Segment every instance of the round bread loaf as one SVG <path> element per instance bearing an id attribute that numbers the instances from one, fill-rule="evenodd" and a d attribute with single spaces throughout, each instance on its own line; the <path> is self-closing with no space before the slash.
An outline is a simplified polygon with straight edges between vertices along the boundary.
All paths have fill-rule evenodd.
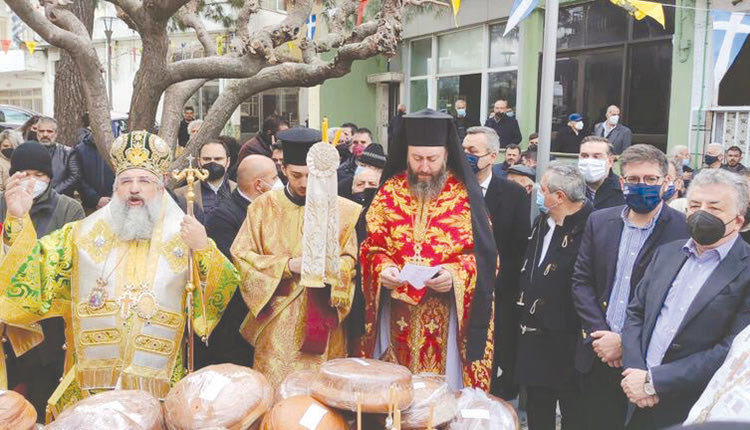
<path id="1" fill-rule="evenodd" d="M 342 415 L 309 396 L 301 395 L 288 398 L 279 402 L 265 415 L 260 430 L 348 430 L 347 425 Z"/>
<path id="2" fill-rule="evenodd" d="M 108 413 L 104 413 L 91 409 L 84 409 L 60 417 L 49 425 L 45 427 L 45 430 L 99 430 L 103 429 L 112 430 L 139 430 L 143 429 L 138 423 L 130 418 L 125 414 L 108 409 Z"/>
<path id="3" fill-rule="evenodd" d="M 424 429 L 430 426 L 437 427 L 449 422 L 455 417 L 457 408 L 457 400 L 455 395 L 447 384 L 445 376 L 427 373 L 412 376 L 413 398 L 411 406 L 402 413 L 402 429 Z"/>
<path id="4" fill-rule="evenodd" d="M 406 367 L 377 360 L 354 358 L 344 358 L 331 360 L 322 364 L 320 369 L 311 386 L 311 395 L 328 406 L 356 412 L 358 400 L 362 402 L 362 411 L 368 413 L 387 413 L 391 403 L 395 403 L 400 410 L 406 409 L 412 402 L 412 374 Z M 391 387 L 393 387 L 393 400 Z"/>
<path id="5" fill-rule="evenodd" d="M 457 412 L 455 418 L 447 425 L 447 430 L 517 430 L 519 427 L 518 417 L 515 409 L 512 405 L 496 397 L 490 395 L 478 389 L 472 388 L 464 388 L 459 394 Z"/>
<path id="6" fill-rule="evenodd" d="M 37 418 L 37 414 L 33 406 L 19 393 L 12 391 L 0 391 L 0 430 L 28 430 L 34 428 Z"/>
<path id="7" fill-rule="evenodd" d="M 299 370 L 288 375 L 279 386 L 276 393 L 276 400 L 277 402 L 294 396 L 310 394 L 310 385 L 317 375 L 318 371 L 316 370 Z"/>
<path id="8" fill-rule="evenodd" d="M 209 366 L 187 376 L 176 384 L 167 396 L 164 405 L 167 427 L 171 430 L 179 430 L 200 429 L 212 427 L 224 427 L 230 430 L 244 430 L 249 428 L 271 407 L 273 399 L 273 389 L 262 374 L 249 368 L 232 364 L 222 364 Z"/>
<path id="9" fill-rule="evenodd" d="M 90 422 L 112 422 L 112 429 L 162 430 L 164 426 L 164 417 L 159 400 L 148 392 L 137 390 L 115 390 L 106 391 L 84 399 L 65 410 L 59 415 L 58 420 L 69 425 L 76 422 L 87 423 L 87 419 L 93 420 Z M 67 421 L 68 416 L 76 416 Z M 92 426 L 91 428 L 105 428 Z M 123 427 L 118 425 L 128 425 Z"/>

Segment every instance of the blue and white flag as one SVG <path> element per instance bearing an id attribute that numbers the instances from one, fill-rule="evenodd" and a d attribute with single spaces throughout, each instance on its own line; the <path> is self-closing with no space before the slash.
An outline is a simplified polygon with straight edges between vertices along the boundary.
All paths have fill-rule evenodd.
<path id="1" fill-rule="evenodd" d="M 734 13 L 727 11 L 711 11 L 711 15 L 713 23 L 712 30 L 712 55 L 714 63 L 714 68 L 713 72 L 715 87 L 718 88 L 723 77 L 734 62 L 750 32 L 750 14 L 738 13 Z"/>
<path id="2" fill-rule="evenodd" d="M 309 40 L 313 40 L 315 35 L 316 29 L 316 16 L 315 14 L 311 14 L 308 18 L 306 22 L 307 30 L 307 37 Z"/>
<path id="3" fill-rule="evenodd" d="M 505 36 L 523 20 L 537 7 L 538 0 L 514 0 L 514 2 L 508 18 L 503 36 Z"/>

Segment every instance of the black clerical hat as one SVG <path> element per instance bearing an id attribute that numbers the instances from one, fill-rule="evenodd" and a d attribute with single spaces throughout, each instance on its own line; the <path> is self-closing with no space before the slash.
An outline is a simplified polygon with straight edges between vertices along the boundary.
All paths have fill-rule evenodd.
<path id="1" fill-rule="evenodd" d="M 302 166 L 307 165 L 306 157 L 309 150 L 314 144 L 322 140 L 320 131 L 314 129 L 301 127 L 296 127 L 278 132 L 277 136 L 281 141 L 285 164 L 298 165 Z"/>
<path id="2" fill-rule="evenodd" d="M 453 116 L 430 109 L 426 109 L 418 112 L 403 116 L 403 122 L 406 134 L 406 141 L 409 146 L 447 146 L 449 131 L 449 126 L 453 120 Z"/>

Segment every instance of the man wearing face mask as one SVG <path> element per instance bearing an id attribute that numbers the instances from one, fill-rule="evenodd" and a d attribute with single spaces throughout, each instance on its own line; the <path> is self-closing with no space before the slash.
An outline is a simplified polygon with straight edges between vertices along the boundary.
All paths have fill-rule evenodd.
<path id="1" fill-rule="evenodd" d="M 462 99 L 458 99 L 455 103 L 454 121 L 459 137 L 459 141 L 463 141 L 468 128 L 481 125 L 479 121 L 475 116 L 467 114 L 467 105 L 466 101 Z"/>
<path id="2" fill-rule="evenodd" d="M 355 131 L 351 139 L 351 143 L 347 150 L 348 154 L 337 169 L 337 179 L 339 186 L 339 195 L 346 197 L 351 188 L 351 183 L 358 165 L 358 160 L 366 148 L 370 146 L 372 142 L 372 135 L 369 129 L 365 128 L 360 128 Z M 344 131 L 346 128 L 342 128 Z"/>
<path id="3" fill-rule="evenodd" d="M 566 126 L 557 132 L 557 135 L 552 145 L 552 152 L 576 153 L 579 152 L 580 147 L 585 135 L 583 131 L 584 127 L 584 123 L 581 114 L 577 113 L 573 113 L 568 116 L 568 122 Z"/>
<path id="4" fill-rule="evenodd" d="M 50 185 L 52 173 L 51 159 L 48 150 L 36 142 L 30 141 L 22 144 L 15 149 L 11 157 L 10 175 L 20 172 L 25 172 L 28 178 L 18 185 L 31 191 L 34 198 L 29 214 L 38 239 L 61 228 L 67 223 L 83 219 L 85 215 L 82 207 L 77 201 L 67 196 L 59 194 Z M 54 390 L 63 372 L 65 353 L 63 346 L 65 339 L 65 327 L 61 318 L 52 318 L 41 321 L 41 325 L 45 335 L 45 341 L 18 358 L 8 343 L 3 343 L 7 357 L 8 389 L 25 387 L 27 399 L 31 401 L 40 416 L 44 415 L 47 400 Z M 7 204 L 4 192 L 0 197 L 0 222 L 4 222 L 7 216 Z M 6 193 L 14 191 L 7 189 Z"/>
<path id="5" fill-rule="evenodd" d="M 247 209 L 250 203 L 267 191 L 283 188 L 273 161 L 267 157 L 255 153 L 244 158 L 237 169 L 237 186 L 228 199 L 223 201 L 214 211 L 206 224 L 207 235 L 214 240 L 218 249 L 226 256 L 231 259 L 230 249 L 234 240 L 247 216 Z M 231 363 L 245 366 L 252 365 L 253 347 L 247 343 L 239 332 L 240 326 L 248 311 L 240 291 L 235 291 L 225 311 L 224 315 L 212 333 L 210 346 L 206 347 L 202 342 L 196 342 L 196 369 L 212 364 Z"/>
<path id="6" fill-rule="evenodd" d="M 704 155 L 703 162 L 704 167 L 700 170 L 707 169 L 718 169 L 722 167 L 723 161 L 723 149 L 722 144 L 718 143 L 710 143 L 707 147 Z"/>
<path id="7" fill-rule="evenodd" d="M 587 198 L 591 200 L 596 210 L 610 207 L 619 206 L 625 203 L 617 175 L 612 171 L 614 160 L 612 148 L 607 139 L 595 136 L 589 136 L 582 140 L 579 152 L 578 169 L 585 179 L 587 186 Z"/>
<path id="8" fill-rule="evenodd" d="M 374 194 L 371 190 L 379 186 L 381 176 L 387 162 L 387 158 L 381 145 L 377 143 L 370 143 L 358 158 L 356 162 L 357 166 L 355 171 L 351 180 L 339 182 L 339 196 L 347 198 L 365 206 L 369 204 Z"/>
<path id="9" fill-rule="evenodd" d="M 522 262 L 522 257 L 526 250 L 530 225 L 529 215 L 530 211 L 529 198 L 524 189 L 515 183 L 494 174 L 492 167 L 499 151 L 499 139 L 494 130 L 488 127 L 473 127 L 468 129 L 467 134 L 462 144 L 468 162 L 480 185 L 493 227 L 493 236 L 501 263 L 495 287 L 495 337 L 494 366 L 492 372 L 491 393 L 510 401 L 517 396 L 518 388 L 515 379 L 515 367 L 518 321 L 518 317 L 515 302 L 518 295 L 519 276 Z"/>
<path id="10" fill-rule="evenodd" d="M 580 334 L 580 325 L 571 296 L 571 279 L 585 224 L 594 207 L 586 197 L 586 184 L 575 166 L 552 162 L 541 179 L 536 201 L 541 213 L 535 221 L 521 272 L 520 291 L 517 301 L 520 317 L 516 378 L 519 384 L 526 386 L 529 430 L 555 430 L 556 408 L 559 401 L 563 429 L 586 429 L 582 422 L 583 406 L 574 364 L 575 346 Z"/>
<path id="11" fill-rule="evenodd" d="M 200 167 L 208 171 L 209 175 L 206 181 L 193 183 L 193 190 L 195 194 L 195 201 L 203 212 L 206 220 L 210 219 L 211 214 L 216 207 L 224 200 L 230 198 L 230 194 L 234 191 L 237 185 L 236 183 L 226 178 L 226 170 L 230 162 L 229 153 L 228 149 L 224 143 L 219 141 L 208 141 L 200 146 L 199 151 L 199 161 Z M 185 199 L 187 191 L 187 185 L 174 190 L 176 196 L 181 200 Z"/>
<path id="12" fill-rule="evenodd" d="M 513 111 L 509 106 L 509 102 L 504 99 L 498 99 L 493 106 L 493 113 L 485 122 L 484 126 L 492 128 L 498 135 L 500 140 L 500 147 L 504 148 L 511 144 L 520 144 L 522 137 L 518 122 Z"/>
<path id="13" fill-rule="evenodd" d="M 595 125 L 594 132 L 595 136 L 603 137 L 607 139 L 613 147 L 614 154 L 620 154 L 631 145 L 632 131 L 627 127 L 620 123 L 620 109 L 616 105 L 612 105 L 607 108 L 605 116 L 605 121 Z"/>
<path id="14" fill-rule="evenodd" d="M 693 405 L 725 358 L 734 337 L 750 323 L 750 247 L 738 237 L 749 202 L 747 181 L 740 176 L 721 169 L 702 170 L 693 180 L 688 192 L 688 228 L 691 239 L 668 243 L 657 249 L 629 305 L 622 335 L 624 378 L 620 384 L 631 403 L 628 412 L 629 428 L 646 430 L 668 427 L 684 421 Z"/>
<path id="15" fill-rule="evenodd" d="M 584 412 L 586 429 L 624 429 L 627 409 L 627 400 L 620 386 L 622 367 L 622 350 L 621 335 L 631 294 L 643 275 L 654 252 L 661 245 L 680 239 L 688 239 L 688 233 L 684 215 L 663 203 L 673 177 L 669 173 L 666 155 L 651 145 L 638 144 L 630 147 L 623 152 L 620 160 L 623 174 L 621 181 L 627 205 L 595 211 L 589 218 L 585 228 L 573 276 L 572 297 L 581 321 L 581 335 L 578 339 L 575 366 L 581 374 L 582 398 L 587 407 Z"/>

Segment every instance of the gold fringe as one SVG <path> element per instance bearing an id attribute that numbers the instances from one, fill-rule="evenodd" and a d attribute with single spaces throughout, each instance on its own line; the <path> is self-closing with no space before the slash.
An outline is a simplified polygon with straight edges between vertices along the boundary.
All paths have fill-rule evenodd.
<path id="1" fill-rule="evenodd" d="M 122 389 L 133 389 L 147 391 L 162 401 L 166 397 L 170 389 L 170 376 L 164 376 L 164 372 L 160 370 L 157 372 L 161 375 L 157 376 L 154 371 L 144 372 L 146 369 L 139 367 L 137 370 L 129 368 L 122 372 L 121 379 Z M 143 373 L 153 373 L 148 376 Z M 133 373 L 138 372 L 139 374 Z"/>
<path id="2" fill-rule="evenodd" d="M 110 360 L 114 362 L 110 365 L 104 365 L 104 367 L 84 367 L 81 362 L 76 365 L 77 371 L 77 379 L 82 389 L 115 389 L 118 377 L 122 368 L 118 360 Z"/>

